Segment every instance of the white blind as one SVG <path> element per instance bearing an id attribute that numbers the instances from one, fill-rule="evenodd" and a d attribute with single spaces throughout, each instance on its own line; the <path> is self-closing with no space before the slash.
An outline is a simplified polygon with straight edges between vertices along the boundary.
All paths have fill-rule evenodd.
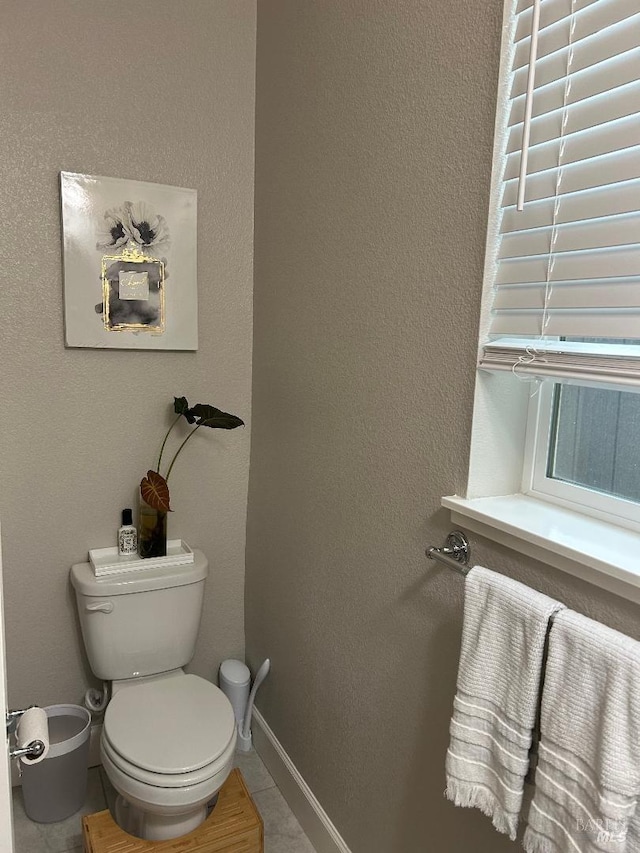
<path id="1" fill-rule="evenodd" d="M 628 341 L 640 341 L 640 0 L 541 0 L 531 115 L 524 210 L 516 210 L 533 14 L 533 0 L 518 0 L 502 186 L 500 237 L 489 339 L 483 346 L 479 366 L 563 378 L 584 376 L 590 381 L 609 383 L 619 374 L 621 384 L 640 384 L 640 350 Z M 565 346 L 559 338 L 601 339 L 597 345 Z M 608 350 L 602 339 L 615 339 Z"/>

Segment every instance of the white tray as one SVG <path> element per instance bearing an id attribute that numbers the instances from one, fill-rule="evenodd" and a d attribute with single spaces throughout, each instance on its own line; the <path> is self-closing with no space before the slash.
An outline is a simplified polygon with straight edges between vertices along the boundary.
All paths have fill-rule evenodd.
<path id="1" fill-rule="evenodd" d="M 120 556 L 116 547 L 89 550 L 89 560 L 96 577 L 108 575 L 114 575 L 170 566 L 186 565 L 194 562 L 194 555 L 192 550 L 184 540 L 167 540 L 167 556 L 142 559 L 137 556 Z"/>

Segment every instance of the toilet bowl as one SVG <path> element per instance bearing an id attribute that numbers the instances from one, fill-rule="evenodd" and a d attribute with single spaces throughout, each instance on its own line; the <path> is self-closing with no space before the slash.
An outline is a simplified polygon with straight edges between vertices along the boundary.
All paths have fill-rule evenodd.
<path id="1" fill-rule="evenodd" d="M 230 703 L 217 687 L 196 675 L 172 675 L 167 677 L 119 688 L 106 710 L 100 747 L 102 761 L 107 775 L 120 796 L 116 808 L 116 819 L 123 829 L 144 839 L 158 841 L 176 837 L 194 830 L 206 816 L 206 806 L 223 784 L 232 768 L 236 737 L 235 719 Z"/>
<path id="2" fill-rule="evenodd" d="M 206 818 L 208 804 L 222 786 L 232 768 L 237 735 L 233 708 L 223 692 L 206 680 L 182 670 L 193 656 L 202 610 L 204 585 L 208 572 L 208 562 L 202 553 L 195 550 L 192 565 L 168 565 L 111 576 L 96 577 L 89 563 L 73 565 L 71 572 L 85 648 L 95 677 L 112 683 L 112 698 L 106 708 L 100 747 L 103 766 L 118 795 L 114 816 L 118 824 L 129 833 L 153 842 L 173 839 L 192 831 Z"/>

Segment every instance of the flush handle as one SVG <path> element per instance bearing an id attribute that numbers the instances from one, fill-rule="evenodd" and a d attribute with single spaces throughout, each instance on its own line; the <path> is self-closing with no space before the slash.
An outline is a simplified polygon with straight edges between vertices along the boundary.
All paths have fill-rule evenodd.
<path id="1" fill-rule="evenodd" d="M 84 609 L 88 612 L 97 612 L 110 613 L 113 611 L 114 607 L 113 603 L 109 601 L 104 602 L 99 602 L 87 604 Z"/>

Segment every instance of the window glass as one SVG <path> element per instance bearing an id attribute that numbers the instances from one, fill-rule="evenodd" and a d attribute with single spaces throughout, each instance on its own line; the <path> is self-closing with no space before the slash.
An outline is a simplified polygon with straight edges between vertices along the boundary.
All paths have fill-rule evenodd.
<path id="1" fill-rule="evenodd" d="M 548 477 L 640 503 L 640 394 L 569 385 L 557 384 L 555 388 L 547 472 Z"/>

